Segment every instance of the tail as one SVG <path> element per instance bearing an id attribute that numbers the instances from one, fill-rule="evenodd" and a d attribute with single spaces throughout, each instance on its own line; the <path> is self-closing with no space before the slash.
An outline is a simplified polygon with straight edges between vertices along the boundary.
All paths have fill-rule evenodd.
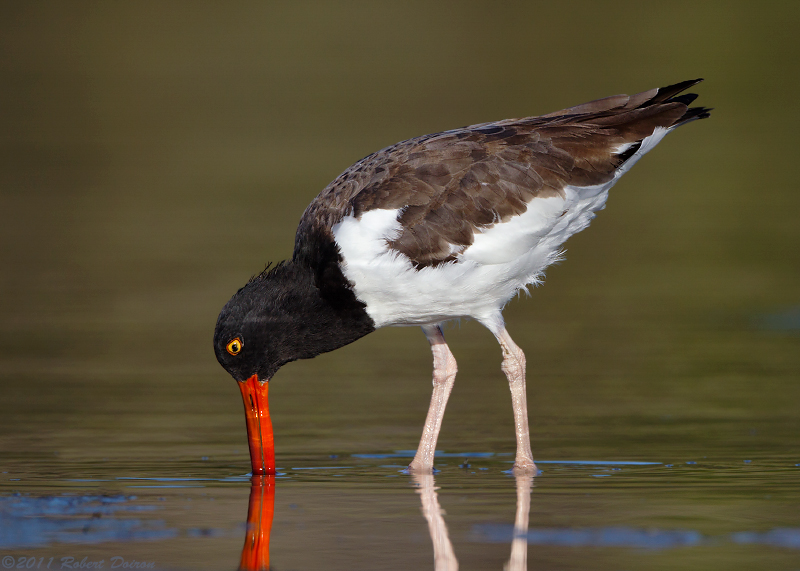
<path id="1" fill-rule="evenodd" d="M 587 156 L 587 161 L 591 161 L 592 170 L 606 173 L 617 179 L 646 153 L 658 144 L 665 135 L 680 126 L 695 120 L 709 117 L 711 109 L 704 107 L 689 107 L 698 94 L 682 92 L 703 80 L 694 79 L 632 95 L 617 95 L 593 101 L 543 116 L 560 124 L 579 124 L 587 127 L 590 133 L 583 135 L 582 143 L 594 152 L 594 156 Z M 556 140 L 559 134 L 554 134 L 554 145 L 566 148 L 570 143 L 568 137 L 562 142 Z M 572 147 L 571 151 L 578 156 L 581 150 Z M 596 153 L 600 148 L 606 152 Z"/>
<path id="2" fill-rule="evenodd" d="M 643 108 L 658 104 L 680 103 L 687 106 L 685 113 L 672 125 L 673 128 L 696 120 L 710 117 L 711 108 L 703 107 L 687 107 L 699 96 L 694 93 L 687 93 L 680 95 L 683 91 L 703 81 L 702 77 L 697 79 L 684 81 L 676 84 L 656 89 L 654 96 L 643 103 L 637 108 Z M 646 92 L 637 95 L 643 95 L 648 94 L 651 92 Z M 637 94 L 631 97 L 631 99 L 636 98 Z"/>
<path id="3" fill-rule="evenodd" d="M 665 106 L 674 107 L 675 102 L 685 107 L 683 114 L 676 117 L 670 127 L 676 127 L 695 120 L 709 117 L 713 108 L 699 107 L 688 107 L 699 95 L 692 93 L 680 94 L 685 90 L 703 81 L 702 77 L 651 90 L 632 95 L 616 95 L 596 100 L 548 114 L 543 117 L 550 117 L 578 115 L 615 116 L 624 116 L 632 112 L 647 109 L 651 113 L 657 110 L 664 110 Z"/>
<path id="4" fill-rule="evenodd" d="M 694 93 L 681 93 L 704 80 L 699 78 L 652 90 L 631 96 L 626 109 L 633 104 L 637 106 L 630 108 L 630 117 L 640 116 L 633 121 L 640 122 L 646 115 L 650 114 L 652 119 L 660 116 L 659 125 L 652 130 L 649 136 L 639 138 L 617 154 L 617 164 L 621 171 L 617 173 L 617 178 L 626 172 L 642 156 L 660 142 L 664 135 L 678 127 L 696 120 L 710 117 L 711 108 L 688 106 L 699 96 Z"/>

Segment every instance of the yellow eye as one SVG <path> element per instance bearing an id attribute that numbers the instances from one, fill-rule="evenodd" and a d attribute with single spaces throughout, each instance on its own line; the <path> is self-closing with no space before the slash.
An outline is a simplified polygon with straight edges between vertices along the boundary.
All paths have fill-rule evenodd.
<path id="1" fill-rule="evenodd" d="M 232 339 L 226 346 L 226 350 L 232 355 L 236 356 L 235 355 L 239 354 L 243 346 L 243 343 L 239 337 Z"/>

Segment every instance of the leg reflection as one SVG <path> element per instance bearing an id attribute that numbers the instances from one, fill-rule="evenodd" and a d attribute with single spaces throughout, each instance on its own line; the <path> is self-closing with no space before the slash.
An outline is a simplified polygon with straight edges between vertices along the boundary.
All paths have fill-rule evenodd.
<path id="1" fill-rule="evenodd" d="M 274 511 L 275 476 L 252 476 L 251 481 L 251 488 L 248 509 L 246 534 L 239 567 L 240 571 L 260 571 L 269 569 L 269 543 Z"/>
<path id="2" fill-rule="evenodd" d="M 443 516 L 443 511 L 439 505 L 433 474 L 412 474 L 413 480 L 418 487 L 417 492 L 421 496 L 422 512 L 427 521 L 434 550 L 434 557 L 435 571 L 458 571 L 458 565 Z"/>
<path id="3" fill-rule="evenodd" d="M 533 484 L 533 475 L 529 473 L 527 474 L 518 474 L 515 470 L 517 498 L 517 504 L 514 528 L 514 535 L 511 547 L 511 554 L 508 562 L 504 568 L 507 571 L 527 571 L 527 536 L 529 521 L 530 501 Z"/>

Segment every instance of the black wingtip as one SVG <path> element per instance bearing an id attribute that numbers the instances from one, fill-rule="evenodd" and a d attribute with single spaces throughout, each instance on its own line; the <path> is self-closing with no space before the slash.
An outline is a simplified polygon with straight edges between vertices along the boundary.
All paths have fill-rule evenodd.
<path id="1" fill-rule="evenodd" d="M 689 108 L 675 125 L 679 126 L 695 120 L 704 119 L 710 117 L 710 113 L 714 108 L 698 107 L 693 108 Z"/>
<path id="2" fill-rule="evenodd" d="M 671 85 L 663 87 L 658 88 L 659 94 L 669 92 L 673 95 L 681 92 L 703 81 L 703 78 L 696 78 L 698 79 L 687 80 Z M 666 96 L 671 98 L 671 95 Z"/>
<path id="3" fill-rule="evenodd" d="M 681 93 L 685 90 L 703 81 L 703 77 L 691 80 L 688 80 L 671 85 L 659 88 L 655 97 L 648 101 L 645 106 L 649 106 L 655 104 L 676 103 L 680 103 L 688 107 L 699 95 L 692 93 Z M 713 108 L 699 107 L 688 108 L 681 118 L 673 126 L 682 125 L 695 120 L 708 118 Z"/>
<path id="4" fill-rule="evenodd" d="M 663 103 L 676 102 L 688 104 L 698 96 L 694 94 L 690 94 L 678 95 L 687 89 L 703 81 L 702 77 L 697 79 L 688 80 L 667 86 L 658 88 L 655 96 L 645 103 L 642 107 Z"/>
<path id="5" fill-rule="evenodd" d="M 694 93 L 687 93 L 681 95 L 675 96 L 669 99 L 669 102 L 677 102 L 682 103 L 688 106 L 696 99 L 697 99 L 698 95 Z"/>

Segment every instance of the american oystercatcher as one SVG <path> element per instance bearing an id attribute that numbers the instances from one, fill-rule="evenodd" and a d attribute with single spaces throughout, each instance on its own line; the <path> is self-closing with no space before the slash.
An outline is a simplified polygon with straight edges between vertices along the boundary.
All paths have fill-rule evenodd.
<path id="1" fill-rule="evenodd" d="M 606 201 L 609 190 L 626 171 L 675 127 L 709 116 L 710 108 L 688 107 L 697 95 L 680 93 L 702 80 L 691 80 L 633 95 L 612 96 L 541 116 L 479 124 L 406 140 L 367 156 L 343 172 L 316 197 L 303 214 L 297 230 L 293 257 L 251 278 L 223 307 L 215 327 L 214 346 L 218 361 L 238 382 L 244 399 L 253 474 L 274 474 L 274 448 L 267 400 L 268 382 L 283 364 L 340 348 L 381 327 L 419 325 L 429 340 L 433 355 L 433 394 L 419 447 L 408 469 L 419 473 L 432 471 L 436 441 L 458 366 L 442 334 L 442 322 L 465 317 L 477 320 L 495 335 L 503 352 L 502 369 L 510 383 L 517 445 L 515 471 L 536 471 L 530 445 L 525 382 L 525 356 L 505 329 L 502 311 L 506 303 L 523 287 L 541 282 L 545 268 L 561 257 L 561 245 L 573 234 L 584 229 Z"/>

